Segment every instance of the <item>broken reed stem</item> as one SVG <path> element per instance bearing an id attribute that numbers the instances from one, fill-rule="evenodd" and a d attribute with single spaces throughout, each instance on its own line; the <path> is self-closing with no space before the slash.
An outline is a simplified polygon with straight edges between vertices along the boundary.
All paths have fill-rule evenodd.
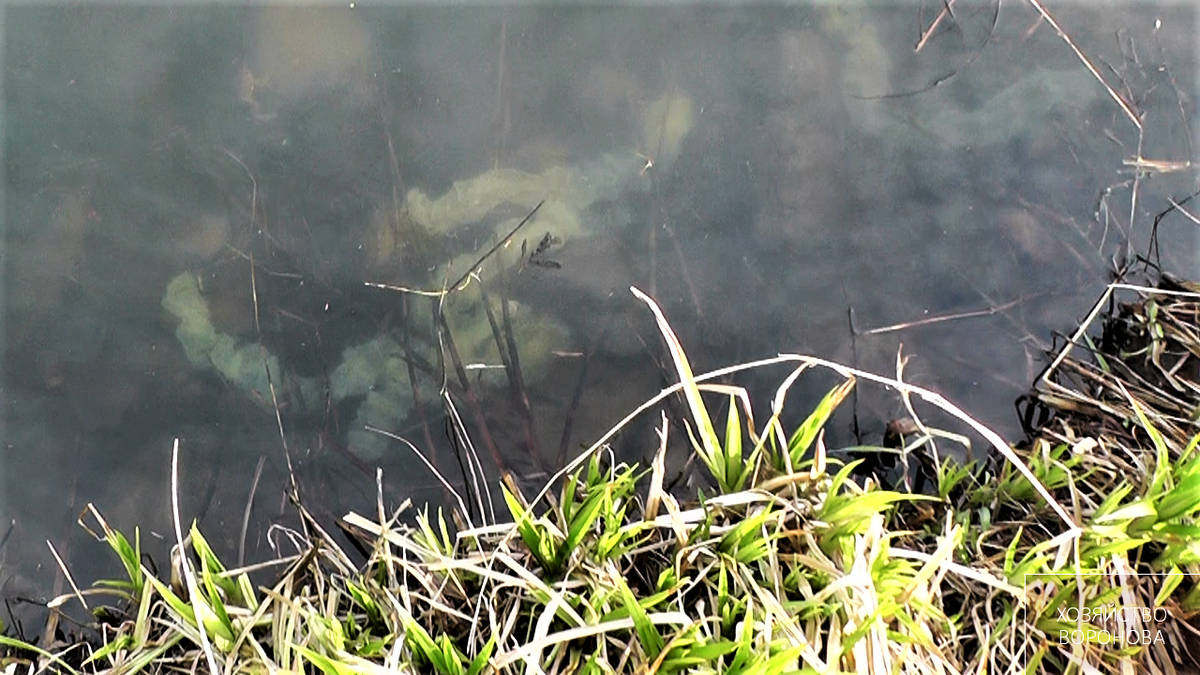
<path id="1" fill-rule="evenodd" d="M 178 469 L 179 449 L 179 438 L 174 438 L 171 462 L 171 476 L 172 518 L 180 567 L 185 581 L 188 595 L 194 602 L 199 602 L 200 595 L 197 582 L 192 569 L 192 564 L 182 532 L 179 502 L 179 473 Z M 210 675 L 222 675 L 224 671 L 220 668 L 207 633 L 206 623 L 200 613 L 194 609 L 196 617 L 195 625 L 199 634 L 201 648 L 207 660 Z M 187 541 L 190 541 L 190 534 Z"/>
<path id="2" fill-rule="evenodd" d="M 482 303 L 491 329 L 501 362 L 504 367 L 511 386 L 515 387 L 512 363 L 509 350 L 499 324 L 495 317 L 490 301 L 490 297 L 483 283 L 479 284 Z"/>
<path id="3" fill-rule="evenodd" d="M 561 470 L 565 463 L 573 428 L 575 415 L 580 405 L 585 388 L 590 362 L 602 345 L 606 337 L 611 324 L 613 310 L 611 304 L 609 304 L 602 327 L 594 342 L 583 356 L 582 363 L 573 394 L 565 416 L 562 433 L 555 464 L 555 471 Z"/>
<path id="4" fill-rule="evenodd" d="M 533 428 L 533 418 L 527 390 L 520 364 L 520 360 L 512 325 L 510 308 L 507 296 L 502 287 L 501 292 L 501 305 L 505 343 L 509 354 L 509 366 L 511 370 L 511 379 L 518 406 L 522 414 L 528 448 L 534 459 L 535 465 L 540 471 L 545 471 L 545 464 Z"/>
<path id="5" fill-rule="evenodd" d="M 458 353 L 447 321 L 439 303 L 434 301 L 434 309 L 443 339 L 445 347 L 449 354 L 455 372 L 462 387 L 464 396 L 480 436 L 501 473 L 506 470 L 506 466 L 492 438 L 480 405 L 470 384 L 469 378 Z"/>
<path id="6" fill-rule="evenodd" d="M 952 7 L 956 0 L 948 0 L 947 2 L 943 2 L 941 10 L 929 27 L 922 35 L 914 50 L 914 53 L 919 53 L 934 33 L 942 21 L 948 16 L 952 16 Z"/>
<path id="7" fill-rule="evenodd" d="M 58 568 L 52 588 L 54 598 L 61 598 L 62 594 L 64 581 L 68 581 L 73 589 L 73 595 L 85 609 L 89 609 L 85 599 L 71 576 L 68 567 L 48 539 L 47 543 L 58 564 Z M 58 604 L 48 603 L 49 612 L 41 644 L 48 646 L 53 645 L 57 635 L 61 612 Z M 65 557 L 70 559 L 73 528 L 70 523 L 64 526 L 63 540 Z M 68 506 L 69 512 L 74 512 L 78 485 L 78 475 L 72 481 L 68 499 Z M 39 666 L 44 666 L 45 658 Z"/>
<path id="8" fill-rule="evenodd" d="M 544 462 L 533 429 L 533 419 L 512 328 L 507 297 L 502 290 L 501 297 L 503 328 L 496 318 L 490 301 L 490 297 L 481 282 L 480 287 L 482 301 L 505 372 L 514 406 L 519 410 L 527 449 L 539 471 L 545 471 Z"/>
<path id="9" fill-rule="evenodd" d="M 444 332 L 437 320 L 444 300 L 444 295 L 441 300 L 432 300 L 431 315 L 432 323 L 430 327 L 438 341 L 437 358 L 437 375 L 439 383 L 439 398 L 442 408 L 443 433 L 451 445 L 452 454 L 459 468 L 463 481 L 464 490 L 470 491 L 472 498 L 467 503 L 478 507 L 481 521 L 486 522 L 487 511 L 484 506 L 483 491 L 479 489 L 481 480 L 485 480 L 479 459 L 470 440 L 468 432 L 451 395 L 448 362 L 443 338 Z M 470 511 L 464 511 L 464 517 L 470 519 Z M 482 487 L 487 488 L 486 481 Z"/>
<path id="10" fill-rule="evenodd" d="M 453 289 L 459 289 L 491 255 L 507 244 L 517 232 L 527 224 L 544 204 L 544 199 L 537 203 L 529 213 L 510 231 L 487 251 L 467 270 L 452 284 L 446 288 Z"/>
<path id="11" fill-rule="evenodd" d="M 998 305 L 991 305 L 982 309 L 951 313 L 922 319 L 898 323 L 872 329 L 860 331 L 852 326 L 852 330 L 856 330 L 855 335 L 862 336 L 877 335 L 946 322 L 979 317 L 991 316 L 1018 305 L 1030 299 L 1030 297 L 1022 296 L 1008 302 Z"/>

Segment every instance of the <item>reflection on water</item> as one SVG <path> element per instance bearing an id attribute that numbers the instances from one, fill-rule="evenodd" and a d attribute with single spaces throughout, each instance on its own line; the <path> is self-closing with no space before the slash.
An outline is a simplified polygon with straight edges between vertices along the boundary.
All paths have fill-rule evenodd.
<path id="1" fill-rule="evenodd" d="M 17 8 L 6 12 L 5 461 L 4 522 L 18 521 L 4 552 L 20 571 L 7 588 L 43 592 L 52 577 L 40 540 L 67 542 L 84 579 L 106 571 L 70 522 L 92 500 L 120 527 L 144 526 L 148 551 L 164 559 L 170 441 L 182 437 L 184 512 L 200 518 L 223 551 L 236 551 L 256 463 L 268 459 L 251 515 L 249 557 L 265 552 L 268 525 L 288 522 L 280 495 L 288 473 L 280 427 L 304 498 L 326 516 L 374 501 L 373 466 L 383 466 L 388 498 L 442 499 L 442 491 L 409 447 L 366 426 L 409 438 L 455 484 L 465 475 L 447 440 L 441 373 L 491 478 L 499 465 L 536 481 L 662 386 L 657 333 L 627 289 L 634 284 L 660 301 L 699 369 L 799 350 L 890 374 L 902 343 L 909 380 L 935 388 L 1003 431 L 1016 433 L 1011 403 L 1039 368 L 1052 331 L 1070 330 L 1105 281 L 1107 259 L 1127 240 L 1144 248 L 1150 220 L 1189 180 L 1181 173 L 1142 179 L 1130 233 L 1132 181 L 1121 162 L 1138 155 L 1138 130 L 1064 44 L 1027 7 L 964 9 L 917 50 L 916 8 L 888 8 L 433 9 Z M 1143 158 L 1188 160 L 1192 17 L 1184 8 L 1094 11 L 1072 6 L 1058 20 L 1099 64 L 1113 88 L 1144 110 Z M 864 392 L 857 409 L 865 441 L 875 443 L 900 407 L 883 392 Z M 1160 234 L 1167 268 L 1192 273 L 1187 224 L 1167 222 Z M 453 351 L 428 298 L 364 284 L 436 290 L 460 277 L 472 282 L 442 305 Z M 618 438 L 614 449 L 626 459 L 641 459 L 656 447 L 649 417 Z M 539 202 L 539 213 L 473 274 L 475 264 Z M 779 372 L 741 380 L 765 403 Z M 506 330 L 514 336 L 521 379 L 505 377 Z M 793 417 L 829 383 L 814 379 L 801 386 Z M 853 440 L 848 415 L 829 428 L 832 447 Z"/>

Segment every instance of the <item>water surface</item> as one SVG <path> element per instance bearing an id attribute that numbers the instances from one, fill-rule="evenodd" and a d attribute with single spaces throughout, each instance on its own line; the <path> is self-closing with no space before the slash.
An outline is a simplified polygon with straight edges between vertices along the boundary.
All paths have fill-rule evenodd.
<path id="1" fill-rule="evenodd" d="M 636 285 L 660 302 L 699 370 L 789 352 L 809 353 L 891 375 L 902 344 L 910 381 L 935 389 L 1010 437 L 1020 430 L 1011 404 L 1041 367 L 1054 334 L 1072 330 L 1107 280 L 1109 261 L 1126 243 L 1145 251 L 1153 218 L 1193 185 L 1190 171 L 1143 176 L 1135 188 L 1126 161 L 1138 156 L 1139 130 L 1061 39 L 1026 5 L 971 4 L 914 50 L 936 12 L 909 3 L 868 11 L 851 7 L 441 8 L 9 7 L 5 9 L 4 488 L 0 524 L 17 523 L 5 547 L 5 591 L 46 595 L 55 575 L 43 542 L 50 538 L 78 568 L 77 580 L 115 571 L 72 521 L 92 501 L 121 529 L 140 523 L 148 550 L 160 557 L 170 540 L 168 465 L 173 438 L 181 438 L 183 517 L 198 517 L 222 551 L 235 557 L 256 464 L 266 458 L 245 548 L 248 559 L 267 556 L 272 524 L 290 524 L 281 496 L 291 465 L 305 499 L 323 518 L 373 504 L 378 465 L 388 501 L 442 499 L 443 492 L 409 447 L 363 429 L 366 422 L 410 439 L 455 484 L 464 473 L 448 441 L 427 299 L 366 286 L 365 282 L 436 289 L 465 271 L 502 225 L 524 214 L 543 186 L 578 219 L 537 220 L 515 238 L 508 261 L 524 241 L 527 261 L 488 277 L 492 298 L 510 297 L 531 414 L 525 417 L 488 346 L 492 337 L 475 288 L 460 295 L 457 332 L 490 447 L 455 376 L 449 380 L 491 479 L 498 463 L 535 483 L 666 383 L 653 320 L 627 289 Z M 1114 90 L 1142 113 L 1141 156 L 1166 162 L 1190 159 L 1194 68 L 1192 11 L 1184 6 L 1056 9 L 1056 17 Z M 511 200 L 432 226 L 405 212 L 417 190 L 432 203 L 481 177 L 504 175 Z M 878 441 L 887 420 L 906 413 L 891 392 L 868 390 L 828 429 L 830 447 Z M 1164 267 L 1194 275 L 1193 225 L 1177 213 L 1159 231 Z M 187 334 L 205 345 L 181 345 L 180 319 L 164 301 L 170 287 L 203 299 L 207 314 Z M 642 460 L 656 448 L 652 414 L 615 440 L 618 457 Z M 786 414 L 797 420 L 833 380 L 814 376 L 798 383 Z M 764 407 L 786 370 L 739 378 Z M 543 232 L 561 240 L 530 262 Z"/>

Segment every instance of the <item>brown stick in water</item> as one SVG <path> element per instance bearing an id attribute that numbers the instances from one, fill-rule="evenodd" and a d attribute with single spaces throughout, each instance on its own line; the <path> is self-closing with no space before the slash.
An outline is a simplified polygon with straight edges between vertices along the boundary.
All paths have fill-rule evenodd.
<path id="1" fill-rule="evenodd" d="M 611 324 L 613 308 L 610 303 L 601 330 L 594 342 L 584 356 L 574 392 L 566 414 L 559 446 L 555 470 L 560 471 L 565 464 L 576 413 L 579 408 L 587 379 L 589 365 L 594 355 L 600 348 L 604 342 Z"/>
<path id="2" fill-rule="evenodd" d="M 434 300 L 434 309 L 446 349 L 450 356 L 452 364 L 462 387 L 464 397 L 468 404 L 473 419 L 484 443 L 493 459 L 501 474 L 507 469 L 490 434 L 478 400 L 470 384 L 469 378 L 457 351 L 448 323 L 440 307 L 440 303 Z"/>
<path id="3" fill-rule="evenodd" d="M 480 284 L 481 294 L 485 310 L 509 384 L 512 399 L 522 418 L 522 425 L 527 447 L 538 470 L 545 471 L 544 463 L 533 429 L 533 419 L 514 338 L 512 333 L 507 298 L 502 295 L 501 300 L 503 308 L 503 330 L 496 318 L 490 302 L 490 297 Z"/>

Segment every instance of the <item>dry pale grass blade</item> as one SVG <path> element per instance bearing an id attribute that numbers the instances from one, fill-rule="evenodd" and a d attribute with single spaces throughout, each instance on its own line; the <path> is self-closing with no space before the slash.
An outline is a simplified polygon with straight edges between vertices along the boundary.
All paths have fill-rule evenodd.
<path id="1" fill-rule="evenodd" d="M 558 644 L 590 637 L 600 636 L 617 631 L 627 631 L 634 627 L 633 619 L 618 619 L 564 630 L 517 647 L 507 652 L 496 655 L 490 665 L 497 670 L 501 669 L 519 660 L 530 661 L 532 653 L 541 651 Z M 692 623 L 691 617 L 682 612 L 666 612 L 664 613 L 648 613 L 647 618 L 655 625 L 663 625 L 686 626 Z"/>
<path id="2" fill-rule="evenodd" d="M 417 446 L 404 437 L 382 429 L 366 425 L 365 430 L 399 441 L 408 447 L 455 500 L 461 515 L 469 527 L 474 527 L 469 516 L 470 512 L 462 498 L 454 488 L 442 475 L 434 465 Z"/>
<path id="3" fill-rule="evenodd" d="M 941 542 L 933 555 L 926 557 L 924 564 L 910 582 L 910 586 L 898 598 L 899 602 L 906 603 L 915 594 L 922 602 L 928 602 L 930 593 L 928 585 L 936 573 L 949 569 L 946 565 L 961 544 L 963 529 L 961 525 L 955 525 L 950 532 L 941 538 Z M 895 555 L 894 550 L 889 550 L 889 555 Z"/>
<path id="4" fill-rule="evenodd" d="M 179 453 L 179 439 L 175 438 L 173 443 L 171 467 L 172 513 L 177 549 L 179 553 L 180 564 L 189 596 L 196 614 L 196 624 L 200 639 L 201 647 L 212 675 L 220 675 L 224 672 L 219 666 L 205 627 L 206 616 L 202 612 L 203 603 L 183 538 L 180 518 L 179 501 L 178 463 Z"/>
<path id="5" fill-rule="evenodd" d="M 952 8 L 956 0 L 946 0 L 943 4 L 941 10 L 927 29 L 924 30 L 919 40 L 914 49 L 914 53 L 919 53 L 935 32 L 943 20 L 949 16 L 953 21 Z"/>
<path id="6" fill-rule="evenodd" d="M 665 460 L 669 422 L 664 411 L 662 412 L 660 425 L 656 432 L 660 441 L 652 463 L 651 480 L 646 500 L 646 505 L 644 509 L 643 519 L 650 522 L 656 518 L 661 500 L 664 493 L 663 488 L 665 469 Z"/>
<path id="7" fill-rule="evenodd" d="M 47 603 L 47 607 L 53 610 L 62 605 L 67 599 L 76 598 L 85 609 L 90 609 L 81 591 L 74 580 L 66 564 L 61 557 L 51 541 L 47 540 L 46 542 L 62 574 L 72 588 L 72 593 L 60 596 Z"/>
<path id="8" fill-rule="evenodd" d="M 721 453 L 715 429 L 702 398 L 693 372 L 682 346 L 661 310 L 651 299 L 636 288 L 629 288 L 633 294 L 647 303 L 654 315 L 661 334 L 665 341 L 675 366 L 680 383 L 690 410 L 692 421 L 695 425 L 702 449 L 708 457 L 717 458 Z"/>
<path id="9" fill-rule="evenodd" d="M 792 646 L 801 648 L 800 654 L 805 664 L 818 672 L 828 672 L 833 660 L 827 661 L 822 659 L 814 647 L 813 642 L 798 628 L 799 620 L 784 608 L 777 597 L 757 584 L 752 584 L 750 587 L 758 601 L 762 604 L 767 616 L 772 619 L 774 629 L 779 631 L 785 635 Z M 840 633 L 835 637 L 840 637 Z"/>
<path id="10" fill-rule="evenodd" d="M 1016 598 L 1023 604 L 1026 600 L 1026 592 L 1023 588 L 1014 586 L 982 569 L 970 567 L 947 559 L 936 561 L 938 568 L 952 572 L 956 575 L 964 578 L 993 588 Z M 927 565 L 934 561 L 934 557 L 929 554 L 898 547 L 892 547 L 889 552 L 892 557 L 909 559 L 922 562 Z"/>
<path id="11" fill-rule="evenodd" d="M 748 391 L 743 387 L 731 385 L 717 384 L 699 384 L 698 389 L 704 391 L 722 394 L 736 400 L 740 405 L 744 421 L 744 429 L 753 444 L 757 445 L 759 441 L 754 422 L 753 409 Z"/>
<path id="12" fill-rule="evenodd" d="M 544 596 L 556 601 L 561 605 L 564 616 L 578 626 L 584 626 L 588 624 L 570 604 L 565 602 L 558 590 L 550 586 L 536 576 L 524 565 L 520 563 L 505 551 L 498 550 L 493 553 L 494 558 L 508 568 L 531 589 L 535 589 Z"/>
<path id="13" fill-rule="evenodd" d="M 769 428 L 773 429 L 781 441 L 788 438 L 788 434 L 784 430 L 780 421 L 786 399 L 787 392 L 791 389 L 797 379 L 809 368 L 811 364 L 804 363 L 792 371 L 780 384 L 772 401 L 772 415 L 767 424 Z M 792 464 L 793 460 L 790 452 L 782 452 L 781 455 L 784 462 L 785 472 L 789 474 L 795 473 L 795 468 Z"/>

